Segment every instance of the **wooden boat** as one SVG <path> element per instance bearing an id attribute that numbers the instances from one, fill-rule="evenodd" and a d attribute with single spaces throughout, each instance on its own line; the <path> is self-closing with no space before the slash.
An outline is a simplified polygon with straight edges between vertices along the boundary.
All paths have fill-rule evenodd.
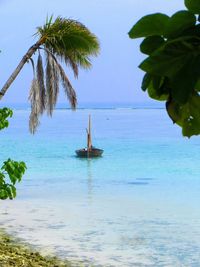
<path id="1" fill-rule="evenodd" d="M 87 135 L 87 148 L 80 149 L 75 151 L 78 157 L 87 158 L 99 157 L 102 156 L 103 152 L 103 150 L 98 148 L 96 148 L 92 145 L 91 136 L 91 117 L 89 114 L 89 122 L 88 129 L 86 129 Z"/>

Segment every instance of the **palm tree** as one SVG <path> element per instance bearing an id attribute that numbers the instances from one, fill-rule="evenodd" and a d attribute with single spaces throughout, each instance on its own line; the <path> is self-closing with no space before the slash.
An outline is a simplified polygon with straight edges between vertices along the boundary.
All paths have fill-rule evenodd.
<path id="1" fill-rule="evenodd" d="M 36 35 L 40 38 L 35 44 L 29 48 L 27 52 L 23 57 L 19 64 L 0 91 L 0 99 L 2 98 L 23 67 L 27 62 L 31 61 L 34 73 L 31 85 L 29 99 L 31 103 L 31 111 L 29 123 L 29 128 L 31 133 L 35 133 L 36 128 L 39 124 L 39 116 L 46 110 L 48 115 L 52 115 L 53 110 L 56 104 L 59 91 L 59 83 L 61 81 L 66 94 L 72 108 L 75 109 L 77 101 L 76 97 L 76 93 L 71 84 L 61 64 L 64 63 L 72 69 L 75 77 L 78 78 L 78 68 L 81 67 L 87 69 L 91 67 L 91 61 L 90 56 L 97 56 L 99 49 L 99 43 L 97 37 L 92 33 L 81 23 L 75 20 L 58 17 L 52 23 L 52 15 L 51 18 L 47 20 L 43 27 L 38 27 Z M 32 58 L 32 56 L 38 51 L 38 57 L 36 67 Z M 44 54 L 45 60 L 46 58 L 45 71 L 44 68 L 42 54 Z"/>

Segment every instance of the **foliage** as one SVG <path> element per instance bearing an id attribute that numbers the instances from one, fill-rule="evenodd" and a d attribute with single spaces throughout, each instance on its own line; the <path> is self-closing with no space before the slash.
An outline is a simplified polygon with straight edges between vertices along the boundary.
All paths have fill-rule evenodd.
<path id="1" fill-rule="evenodd" d="M 12 117 L 13 113 L 11 109 L 10 111 L 10 109 L 5 107 L 6 108 L 0 109 L 0 130 L 1 130 L 8 127 L 9 123 L 7 119 L 8 117 Z"/>
<path id="2" fill-rule="evenodd" d="M 0 170 L 0 199 L 8 199 L 6 198 L 12 199 L 16 197 L 16 188 L 15 186 L 16 182 L 20 182 L 23 175 L 26 169 L 26 166 L 24 162 L 19 162 L 9 159 L 3 163 L 3 165 Z M 11 109 L 6 108 L 2 108 L 4 109 L 0 109 L 0 130 L 4 129 L 4 128 L 8 127 L 9 123 L 7 119 L 8 117 L 12 117 L 13 113 Z"/>
<path id="3" fill-rule="evenodd" d="M 97 56 L 99 49 L 99 43 L 96 36 L 92 33 L 81 23 L 75 20 L 62 18 L 58 16 L 52 24 L 52 16 L 46 23 L 43 27 L 38 27 L 38 31 L 37 34 L 40 40 L 44 38 L 44 44 L 43 42 L 44 47 L 57 57 L 65 62 L 71 66 L 73 70 L 75 75 L 78 75 L 78 66 L 86 68 L 91 67 L 90 55 Z"/>
<path id="4" fill-rule="evenodd" d="M 86 69 L 88 69 L 92 66 L 91 61 L 91 56 L 97 56 L 99 49 L 99 42 L 97 38 L 85 25 L 75 20 L 58 17 L 53 21 L 52 15 L 49 20 L 48 17 L 45 24 L 43 27 L 38 27 L 35 35 L 38 37 L 38 41 L 28 49 L 27 53 L 23 57 L 14 71 L 10 76 L 0 91 L 0 99 L 4 96 L 10 86 L 24 66 L 28 62 L 32 63 L 34 75 L 31 85 L 29 99 L 31 103 L 31 111 L 29 123 L 29 128 L 31 133 L 35 133 L 36 129 L 39 124 L 39 117 L 46 111 L 51 116 L 56 105 L 59 92 L 59 84 L 61 82 L 72 109 L 75 109 L 77 102 L 76 93 L 70 81 L 63 68 L 63 62 L 66 66 L 71 68 L 76 79 L 78 77 L 79 67 Z M 38 57 L 36 67 L 33 58 L 38 52 Z M 43 58 L 46 63 L 47 64 L 43 64 Z"/>
<path id="5" fill-rule="evenodd" d="M 182 127 L 182 131 L 183 135 L 189 137 L 200 134 L 200 50 L 200 25 L 199 21 L 200 15 L 200 0 L 185 0 L 185 5 L 187 10 L 178 11 L 170 17 L 164 14 L 158 13 L 145 16 L 138 21 L 132 28 L 129 33 L 129 38 L 144 38 L 140 46 L 141 52 L 149 56 L 138 66 L 145 72 L 142 84 L 142 90 L 147 91 L 150 97 L 157 100 L 166 101 L 166 107 L 168 114 L 172 121 Z"/>
<path id="6" fill-rule="evenodd" d="M 49 115 L 52 115 L 55 106 L 57 101 L 59 90 L 59 82 L 60 80 L 73 110 L 76 106 L 77 101 L 75 92 L 62 66 L 59 62 L 63 62 L 72 69 L 75 77 L 78 78 L 78 72 L 79 66 L 88 70 L 91 66 L 91 56 L 97 56 L 99 49 L 99 43 L 95 35 L 90 32 L 83 24 L 78 21 L 57 17 L 53 23 L 51 18 L 46 20 L 46 24 L 42 27 L 38 27 L 36 35 L 39 37 L 39 44 L 38 51 L 39 51 L 36 70 L 32 83 L 29 97 L 32 109 L 30 117 L 30 130 L 33 134 L 39 124 L 39 116 L 46 110 Z M 40 53 L 40 49 L 44 50 L 44 54 L 46 63 L 46 68 L 44 71 L 42 57 Z"/>
<path id="7" fill-rule="evenodd" d="M 8 159 L 8 160 L 4 162 L 0 172 L 0 199 L 8 199 L 6 198 L 12 199 L 16 197 L 16 190 L 15 186 L 16 182 L 20 182 L 23 175 L 26 169 L 26 166 L 24 162 L 19 162 Z M 5 181 L 7 177 L 10 179 L 9 183 L 5 183 L 7 182 Z"/>

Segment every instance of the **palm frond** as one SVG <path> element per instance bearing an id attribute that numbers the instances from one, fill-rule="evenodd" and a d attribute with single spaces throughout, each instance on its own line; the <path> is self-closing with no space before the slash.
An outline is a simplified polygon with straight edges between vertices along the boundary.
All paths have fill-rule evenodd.
<path id="1" fill-rule="evenodd" d="M 29 126 L 30 132 L 34 134 L 39 124 L 40 106 L 41 108 L 40 99 L 40 90 L 38 80 L 34 77 L 32 81 L 30 90 L 29 99 L 31 103 L 31 113 L 29 119 Z"/>
<path id="2" fill-rule="evenodd" d="M 34 77 L 35 75 L 35 66 L 34 62 L 32 58 L 28 59 L 30 60 L 32 67 Z M 28 60 L 28 62 L 29 62 L 29 61 Z"/>
<path id="3" fill-rule="evenodd" d="M 45 109 L 46 105 L 46 91 L 44 81 L 44 71 L 43 66 L 42 57 L 39 52 L 37 63 L 37 76 L 38 84 L 40 92 L 40 104 L 41 102 L 40 113 L 42 114 Z"/>
<path id="4" fill-rule="evenodd" d="M 96 56 L 99 52 L 99 42 L 96 36 L 92 33 L 81 23 L 77 21 L 69 19 L 66 19 L 59 17 L 52 23 L 47 23 L 42 27 L 38 27 L 38 34 L 41 39 L 45 39 L 43 46 L 47 49 L 57 57 L 66 62 L 71 59 L 74 63 L 81 67 L 85 68 L 89 68 L 91 66 L 90 61 L 90 56 Z"/>
<path id="5" fill-rule="evenodd" d="M 58 62 L 55 56 L 49 52 L 48 51 L 48 56 L 50 57 L 52 61 L 50 62 L 54 62 L 54 68 L 57 69 L 57 73 L 58 72 L 61 79 L 62 84 L 65 92 L 71 105 L 71 108 L 75 110 L 77 102 L 76 93 L 71 84 L 66 74 L 65 73 L 64 69 L 62 67 Z"/>
<path id="6" fill-rule="evenodd" d="M 71 68 L 74 74 L 74 77 L 77 78 L 78 78 L 79 71 L 78 70 L 78 65 L 73 59 L 71 55 L 67 56 L 69 57 L 65 57 L 65 62 L 67 66 L 68 64 Z"/>
<path id="7" fill-rule="evenodd" d="M 58 17 L 53 23 L 53 16 L 47 18 L 45 25 L 37 28 L 37 35 L 39 36 L 39 40 L 29 48 L 21 60 L 0 91 L 0 99 L 4 96 L 8 89 L 22 69 L 26 63 L 30 60 L 33 67 L 34 77 L 31 86 L 29 99 L 31 103 L 31 110 L 29 126 L 31 132 L 34 133 L 39 123 L 39 117 L 46 109 L 48 114 L 52 115 L 57 100 L 59 89 L 59 81 L 61 80 L 66 94 L 72 107 L 75 108 L 77 103 L 76 94 L 62 66 L 58 61 L 70 66 L 76 78 L 78 75 L 78 71 L 79 67 L 87 69 L 91 67 L 91 56 L 97 56 L 99 52 L 99 42 L 96 36 L 91 32 L 81 23 L 75 20 Z M 35 68 L 32 56 L 41 49 L 48 51 L 46 55 L 46 69 L 44 73 L 42 58 L 39 54 L 37 61 L 36 74 L 35 76 Z"/>
<path id="8" fill-rule="evenodd" d="M 80 53 L 77 51 L 73 53 L 71 50 L 69 53 L 67 51 L 65 57 L 65 61 L 66 65 L 70 65 L 70 66 L 73 70 L 74 71 L 72 63 L 76 65 L 76 66 L 78 70 L 78 66 L 80 66 L 85 69 L 87 69 L 91 68 L 92 65 L 91 62 L 90 58 L 87 56 L 83 55 L 83 53 Z M 77 75 L 74 76 L 77 77 L 78 77 L 78 73 Z M 58 57 L 59 59 L 59 56 Z M 62 58 L 61 59 L 62 61 Z"/>
<path id="9" fill-rule="evenodd" d="M 52 116 L 53 110 L 56 104 L 59 92 L 59 69 L 57 65 L 50 52 L 46 50 L 46 62 L 47 60 L 46 69 L 46 82 L 47 100 L 47 113 L 51 116 Z"/>
<path id="10" fill-rule="evenodd" d="M 59 70 L 57 66 L 57 65 L 53 59 L 50 60 L 52 60 L 51 62 L 54 75 L 54 89 L 53 94 L 54 92 L 54 106 L 56 105 L 59 92 Z"/>
<path id="11" fill-rule="evenodd" d="M 50 56 L 47 52 L 46 57 L 46 83 L 47 101 L 47 111 L 48 115 L 52 115 L 53 110 L 55 102 L 54 101 L 54 72 L 52 64 L 52 61 Z"/>
<path id="12" fill-rule="evenodd" d="M 74 109 L 75 109 L 77 104 L 77 100 L 76 93 L 71 84 L 61 65 L 58 63 L 59 70 L 62 83 L 65 93 L 66 94 L 71 105 L 71 108 Z"/>

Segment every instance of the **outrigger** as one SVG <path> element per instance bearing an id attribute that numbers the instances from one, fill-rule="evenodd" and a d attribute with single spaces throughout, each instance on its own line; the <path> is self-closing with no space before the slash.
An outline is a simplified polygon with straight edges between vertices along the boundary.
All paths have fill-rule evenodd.
<path id="1" fill-rule="evenodd" d="M 103 155 L 104 150 L 97 148 L 96 148 L 92 145 L 91 134 L 91 117 L 89 114 L 89 122 L 88 129 L 86 129 L 87 135 L 87 148 L 80 149 L 75 151 L 78 157 L 87 158 L 99 157 Z"/>

